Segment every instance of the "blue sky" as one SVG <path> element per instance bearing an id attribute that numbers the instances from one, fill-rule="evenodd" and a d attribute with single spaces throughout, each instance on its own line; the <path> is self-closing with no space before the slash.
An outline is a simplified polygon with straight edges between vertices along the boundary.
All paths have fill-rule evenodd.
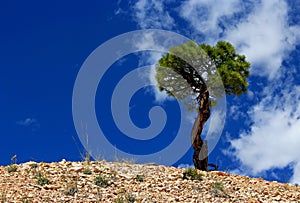
<path id="1" fill-rule="evenodd" d="M 74 126 L 72 112 L 72 94 L 77 75 L 86 58 L 99 46 L 108 40 L 121 34 L 139 29 L 162 29 L 175 32 L 201 43 L 215 44 L 219 40 L 228 40 L 252 63 L 248 94 L 240 97 L 231 96 L 226 98 L 226 106 L 227 116 L 220 140 L 210 155 L 209 161 L 220 165 L 221 170 L 279 181 L 300 182 L 300 107 L 299 103 L 300 87 L 299 77 L 300 69 L 300 25 L 300 2 L 289 0 L 276 0 L 272 1 L 262 0 L 218 0 L 204 1 L 189 0 L 178 2 L 171 0 L 166 1 L 150 0 L 121 1 L 90 1 L 86 3 L 79 1 L 44 1 L 43 3 L 35 1 L 9 1 L 0 3 L 0 107 L 1 111 L 0 118 L 1 139 L 0 146 L 0 165 L 10 164 L 10 157 L 17 153 L 19 163 L 30 160 L 41 161 L 58 161 L 64 158 L 71 160 L 81 160 L 80 153 L 83 149 Z M 159 55 L 153 53 L 144 55 L 129 55 L 114 64 L 115 68 L 111 68 L 100 83 L 97 91 L 95 108 L 99 123 L 106 127 L 105 134 L 113 144 L 131 153 L 144 154 L 161 150 L 173 140 L 176 133 L 171 127 L 164 130 L 157 139 L 150 142 L 127 143 L 126 140 L 113 140 L 117 132 L 112 119 L 102 116 L 108 114 L 109 97 L 118 81 L 128 72 L 138 66 L 151 65 Z M 161 95 L 152 89 L 144 88 L 135 93 L 130 102 L 132 122 L 142 129 L 152 124 L 146 114 Z M 168 116 L 167 124 L 176 127 L 178 111 L 173 100 L 163 100 L 158 104 L 164 107 Z M 188 150 L 174 165 L 186 164 L 191 165 L 192 150 Z M 145 76 L 151 79 L 152 72 Z"/>

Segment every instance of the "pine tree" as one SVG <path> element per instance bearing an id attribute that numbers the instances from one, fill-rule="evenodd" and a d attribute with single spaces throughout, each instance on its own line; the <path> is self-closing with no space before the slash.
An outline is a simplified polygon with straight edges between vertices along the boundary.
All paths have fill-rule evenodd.
<path id="1" fill-rule="evenodd" d="M 249 75 L 250 62 L 246 61 L 246 57 L 237 53 L 233 45 L 228 42 L 223 41 L 219 41 L 214 47 L 206 44 L 198 44 L 193 41 L 188 41 L 187 43 L 174 47 L 170 48 L 169 53 L 164 55 L 159 61 L 156 70 L 156 77 L 160 91 L 167 91 L 169 96 L 173 96 L 180 100 L 184 100 L 192 95 L 195 100 L 187 102 L 190 109 L 197 109 L 198 115 L 196 119 L 191 133 L 192 139 L 192 146 L 194 150 L 193 160 L 196 169 L 208 171 L 208 154 L 207 143 L 201 137 L 201 135 L 204 125 L 210 116 L 210 107 L 216 104 L 217 98 L 225 95 L 222 94 L 230 95 L 234 94 L 238 96 L 247 92 L 247 78 Z"/>

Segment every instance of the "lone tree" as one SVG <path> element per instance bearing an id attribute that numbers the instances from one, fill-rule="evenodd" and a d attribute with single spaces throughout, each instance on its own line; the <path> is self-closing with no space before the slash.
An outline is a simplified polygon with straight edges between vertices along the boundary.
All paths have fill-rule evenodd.
<path id="1" fill-rule="evenodd" d="M 249 75 L 250 62 L 246 61 L 246 57 L 237 53 L 233 45 L 224 41 L 219 41 L 214 47 L 206 44 L 198 44 L 193 41 L 188 41 L 187 43 L 174 47 L 170 48 L 169 53 L 162 56 L 156 68 L 156 78 L 160 91 L 166 91 L 169 96 L 173 96 L 180 100 L 184 100 L 192 95 L 193 100 L 185 101 L 191 109 L 197 109 L 198 115 L 195 120 L 191 135 L 192 146 L 194 150 L 193 159 L 195 168 L 206 171 L 208 171 L 208 154 L 207 143 L 201 137 L 201 135 L 204 125 L 210 116 L 210 107 L 216 105 L 218 97 L 222 97 L 225 94 L 230 95 L 234 94 L 239 96 L 243 93 L 247 92 L 247 88 L 248 84 L 246 80 Z"/>

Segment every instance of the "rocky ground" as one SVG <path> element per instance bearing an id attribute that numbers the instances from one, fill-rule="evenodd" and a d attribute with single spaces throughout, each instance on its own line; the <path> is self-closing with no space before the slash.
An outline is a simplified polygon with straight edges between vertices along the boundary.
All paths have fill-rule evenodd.
<path id="1" fill-rule="evenodd" d="M 135 164 L 116 162 L 96 161 L 98 162 L 69 162 L 64 160 L 53 163 L 43 163 L 29 162 L 17 165 L 3 166 L 0 167 L 0 202 L 83 202 L 162 202 L 275 202 L 300 202 L 300 186 L 266 181 L 262 179 L 229 174 L 222 172 L 202 172 L 198 171 L 198 175 L 196 174 L 197 170 L 190 170 L 188 174 L 185 169 L 183 169 L 152 164 Z"/>

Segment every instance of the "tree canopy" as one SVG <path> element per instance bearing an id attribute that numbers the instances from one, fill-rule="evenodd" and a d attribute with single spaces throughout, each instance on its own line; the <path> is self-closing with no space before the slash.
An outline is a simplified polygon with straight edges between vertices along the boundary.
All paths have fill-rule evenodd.
<path id="1" fill-rule="evenodd" d="M 198 44 L 193 41 L 188 41 L 187 43 L 174 47 L 170 48 L 170 53 L 166 54 L 159 60 L 159 64 L 156 68 L 157 73 L 156 78 L 161 91 L 165 90 L 170 96 L 174 96 L 179 99 L 182 99 L 188 95 L 201 93 L 201 91 L 206 91 L 207 86 L 211 88 L 209 89 L 211 96 L 220 96 L 221 92 L 220 87 L 224 88 L 226 94 L 229 95 L 233 94 L 238 95 L 247 92 L 247 88 L 248 84 L 246 79 L 249 75 L 250 62 L 246 61 L 246 57 L 237 53 L 233 45 L 228 42 L 223 41 L 219 41 L 214 47 L 207 44 Z M 218 80 L 218 77 L 222 79 L 222 81 Z M 220 84 L 221 81 L 224 84 Z"/>

